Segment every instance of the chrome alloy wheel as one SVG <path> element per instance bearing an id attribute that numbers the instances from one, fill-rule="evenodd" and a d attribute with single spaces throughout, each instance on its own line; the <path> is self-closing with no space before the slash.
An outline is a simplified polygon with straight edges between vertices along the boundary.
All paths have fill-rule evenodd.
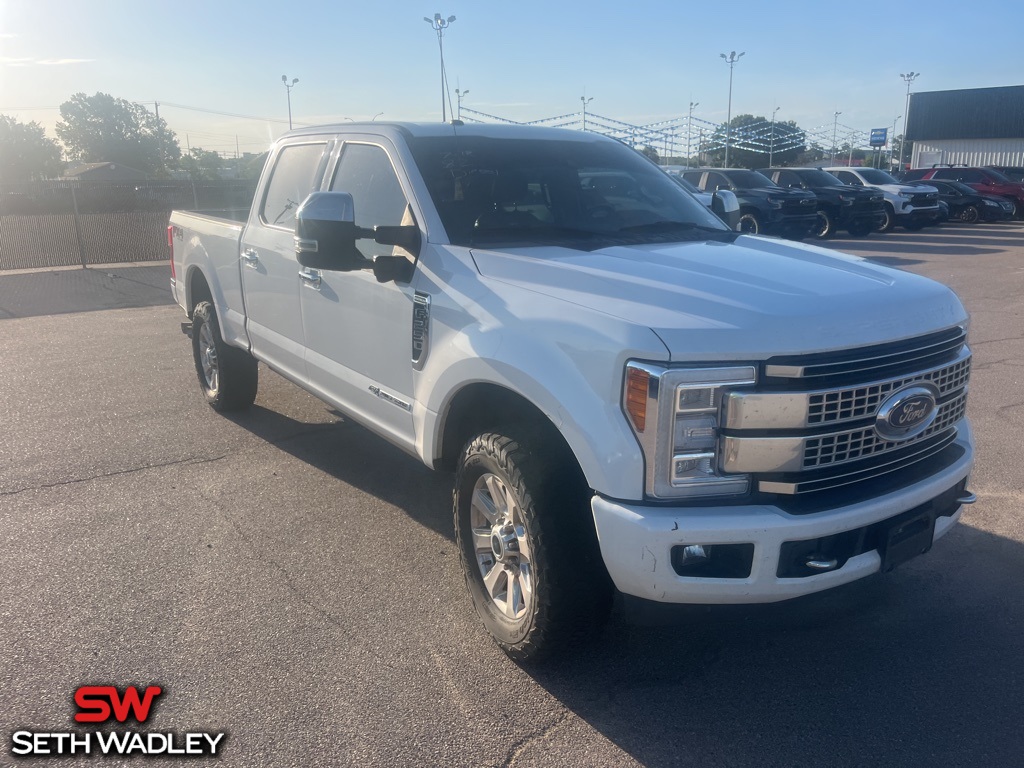
<path id="1" fill-rule="evenodd" d="M 516 620 L 525 616 L 531 608 L 534 598 L 534 584 L 529 539 L 521 509 L 515 497 L 500 477 L 492 473 L 485 473 L 476 481 L 471 499 L 470 518 L 473 540 L 473 549 L 486 593 L 506 618 Z"/>
<path id="2" fill-rule="evenodd" d="M 210 323 L 204 321 L 199 328 L 199 351 L 201 365 L 206 385 L 210 392 L 217 392 L 219 384 L 219 368 L 217 351 Z"/>

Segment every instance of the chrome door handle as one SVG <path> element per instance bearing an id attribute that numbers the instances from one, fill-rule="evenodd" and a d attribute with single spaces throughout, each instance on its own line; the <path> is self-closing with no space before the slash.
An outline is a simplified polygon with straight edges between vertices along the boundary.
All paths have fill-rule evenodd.
<path id="1" fill-rule="evenodd" d="M 256 270 L 259 264 L 259 257 L 257 252 L 252 249 L 246 249 L 242 251 L 241 257 L 245 263 L 245 265 Z"/>
<path id="2" fill-rule="evenodd" d="M 307 268 L 298 272 L 299 278 L 301 279 L 306 286 L 316 290 L 320 290 L 321 280 L 321 275 L 319 271 L 314 269 Z"/>

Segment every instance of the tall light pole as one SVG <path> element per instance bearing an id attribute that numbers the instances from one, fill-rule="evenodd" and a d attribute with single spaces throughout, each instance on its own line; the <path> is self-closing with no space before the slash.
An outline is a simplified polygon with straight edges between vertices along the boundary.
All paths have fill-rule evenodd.
<path id="1" fill-rule="evenodd" d="M 289 121 L 289 130 L 292 130 L 292 115 L 290 99 L 290 92 L 292 88 L 299 81 L 298 78 L 293 78 L 290 84 L 286 75 L 282 75 L 281 79 L 287 91 L 288 115 Z"/>
<path id="2" fill-rule="evenodd" d="M 383 112 L 378 112 L 371 118 L 371 122 L 376 120 L 376 118 L 384 114 Z"/>
<path id="3" fill-rule="evenodd" d="M 456 87 L 455 92 L 457 96 L 457 106 L 458 110 L 457 115 L 457 119 L 461 120 L 461 102 L 464 96 L 468 94 L 468 89 L 462 90 Z"/>
<path id="4" fill-rule="evenodd" d="M 834 166 L 835 162 L 835 158 L 837 147 L 837 124 L 838 117 L 843 113 L 840 111 L 834 111 L 834 127 L 833 144 L 831 156 L 831 160 L 830 165 Z"/>
<path id="5" fill-rule="evenodd" d="M 780 107 L 776 106 L 773 111 L 772 115 L 771 128 L 770 148 L 769 163 L 769 168 L 773 168 L 774 136 L 774 129 L 777 112 L 779 111 Z"/>
<path id="6" fill-rule="evenodd" d="M 423 17 L 426 22 L 431 25 L 436 32 L 439 46 L 440 64 L 440 74 L 442 113 L 442 122 L 446 122 L 446 108 L 445 104 L 446 94 L 446 80 L 443 53 L 443 37 L 445 32 L 452 22 L 456 20 L 454 14 L 444 19 L 440 13 L 435 13 L 433 19 L 427 17 Z"/>
<path id="7" fill-rule="evenodd" d="M 900 76 L 906 83 L 907 87 L 907 94 L 904 114 L 905 118 L 904 125 L 905 126 L 903 140 L 901 143 L 900 168 L 902 169 L 904 162 L 905 149 L 907 142 L 907 129 L 909 125 L 909 109 L 910 89 L 913 82 L 921 73 L 911 71 L 905 74 L 901 73 Z"/>
<path id="8" fill-rule="evenodd" d="M 692 114 L 695 107 L 699 106 L 699 102 L 691 102 L 689 104 L 689 112 L 687 126 L 687 152 L 686 167 L 688 168 L 691 155 L 692 123 Z"/>
<path id="9" fill-rule="evenodd" d="M 723 53 L 719 55 L 728 63 L 730 68 L 727 119 L 727 129 L 725 153 L 724 167 L 729 168 L 729 154 L 731 134 L 731 103 L 734 65 L 746 52 L 742 52 L 737 55 L 734 50 L 727 56 Z"/>
<path id="10" fill-rule="evenodd" d="M 587 98 L 585 96 L 581 96 L 580 99 L 582 103 L 583 110 L 582 115 L 582 130 L 586 132 L 586 108 L 589 103 L 593 100 L 593 97 Z"/>
<path id="11" fill-rule="evenodd" d="M 890 173 L 895 169 L 893 167 L 894 163 L 894 154 L 896 135 L 896 128 L 897 122 L 901 119 L 902 115 L 901 115 L 894 118 L 892 136 L 892 141 L 890 155 Z"/>

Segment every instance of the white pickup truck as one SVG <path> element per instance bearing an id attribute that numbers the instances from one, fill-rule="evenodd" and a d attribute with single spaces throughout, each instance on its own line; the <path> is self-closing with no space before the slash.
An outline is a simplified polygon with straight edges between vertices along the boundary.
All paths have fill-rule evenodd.
<path id="1" fill-rule="evenodd" d="M 974 456 L 965 410 L 970 364 L 966 312 L 951 290 L 927 279 L 822 248 L 735 233 L 646 158 L 618 142 L 587 133 L 517 126 L 455 124 L 350 124 L 293 131 L 274 144 L 245 221 L 175 211 L 169 224 L 173 295 L 186 312 L 200 388 L 216 410 L 244 409 L 255 400 L 259 360 L 425 463 L 454 474 L 454 525 L 469 593 L 487 630 L 507 653 L 518 659 L 539 658 L 600 627 L 615 590 L 647 600 L 684 603 L 775 602 L 830 588 L 898 565 L 927 550 L 959 520 Z"/>

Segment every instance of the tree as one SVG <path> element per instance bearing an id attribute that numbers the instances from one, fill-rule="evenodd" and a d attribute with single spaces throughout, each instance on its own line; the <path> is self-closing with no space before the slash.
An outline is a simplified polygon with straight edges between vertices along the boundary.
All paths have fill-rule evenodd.
<path id="1" fill-rule="evenodd" d="M 729 125 L 729 163 L 730 167 L 759 168 L 768 166 L 769 158 L 774 165 L 789 165 L 806 149 L 806 133 L 792 121 L 776 121 L 772 123 L 767 117 L 745 114 L 734 117 Z M 709 162 L 714 165 L 724 164 L 727 124 L 722 124 L 716 128 L 710 140 L 711 149 L 707 152 Z"/>
<path id="2" fill-rule="evenodd" d="M 897 170 L 902 170 L 904 164 L 910 164 L 913 152 L 913 140 L 907 140 L 904 148 L 904 135 L 902 134 L 893 139 L 892 146 L 892 157 L 891 164 Z"/>
<path id="3" fill-rule="evenodd" d="M 21 182 L 54 177 L 60 174 L 63 165 L 60 150 L 55 141 L 46 137 L 44 129 L 36 122 L 22 123 L 11 117 L 0 115 L 0 181 Z"/>
<path id="4" fill-rule="evenodd" d="M 70 159 L 85 162 L 115 162 L 154 175 L 165 175 L 168 163 L 176 161 L 182 155 L 176 137 L 167 127 L 165 121 L 156 117 L 141 105 L 103 93 L 87 96 L 83 93 L 77 93 L 60 106 L 62 120 L 56 125 L 56 133 L 63 144 Z"/>
<path id="5" fill-rule="evenodd" d="M 639 152 L 644 155 L 653 161 L 653 162 L 658 163 L 660 159 L 659 154 L 653 146 L 649 145 L 645 145 Z"/>
<path id="6" fill-rule="evenodd" d="M 188 155 L 181 158 L 179 167 L 189 173 L 190 178 L 194 181 L 212 181 L 221 179 L 220 170 L 225 164 L 217 152 L 204 150 L 198 147 L 192 147 Z"/>

